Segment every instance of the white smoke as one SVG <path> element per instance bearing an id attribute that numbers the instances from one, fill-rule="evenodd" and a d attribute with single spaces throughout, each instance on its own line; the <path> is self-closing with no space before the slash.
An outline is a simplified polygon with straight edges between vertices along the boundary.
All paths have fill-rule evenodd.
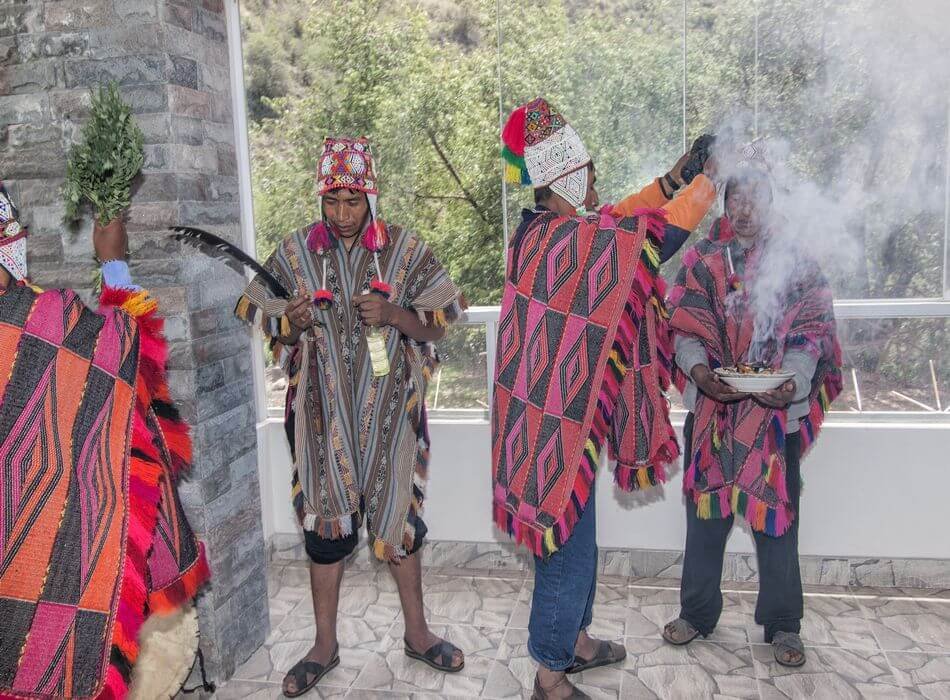
<path id="1" fill-rule="evenodd" d="M 764 343 L 774 338 L 788 292 L 817 266 L 851 297 L 881 292 L 861 286 L 871 268 L 876 279 L 884 279 L 891 268 L 935 243 L 935 232 L 906 230 L 922 215 L 936 215 L 942 223 L 947 201 L 947 122 L 950 103 L 950 0 L 909 0 L 899 3 L 862 2 L 834 3 L 822 19 L 820 33 L 802 35 L 808 50 L 823 55 L 818 74 L 782 111 L 771 106 L 758 110 L 737 110 L 723 118 L 714 131 L 733 135 L 733 142 L 720 138 L 714 148 L 724 179 L 736 170 L 735 144 L 758 136 L 757 145 L 769 162 L 774 194 L 772 234 L 761 253 L 758 273 L 749 290 L 755 321 L 754 355 L 759 353 Z M 907 286 L 909 293 L 938 293 L 936 273 L 917 271 Z"/>

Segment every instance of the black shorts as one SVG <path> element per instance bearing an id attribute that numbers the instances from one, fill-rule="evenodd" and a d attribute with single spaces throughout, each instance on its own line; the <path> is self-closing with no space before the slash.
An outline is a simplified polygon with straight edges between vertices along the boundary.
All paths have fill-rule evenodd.
<path id="1" fill-rule="evenodd" d="M 313 563 L 324 565 L 336 564 L 354 552 L 359 540 L 359 534 L 360 518 L 354 513 L 351 533 L 346 537 L 334 539 L 325 539 L 312 531 L 304 531 L 306 553 Z M 421 517 L 415 517 L 415 536 L 411 550 L 407 554 L 415 554 L 422 547 L 427 531 L 427 527 Z"/>

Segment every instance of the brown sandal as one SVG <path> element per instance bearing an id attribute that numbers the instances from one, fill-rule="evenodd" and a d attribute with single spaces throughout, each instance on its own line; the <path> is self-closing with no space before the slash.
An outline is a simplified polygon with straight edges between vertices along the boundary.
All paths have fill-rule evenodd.
<path id="1" fill-rule="evenodd" d="M 688 644 L 702 634 L 689 622 L 681 618 L 677 618 L 666 625 L 663 630 L 662 635 L 663 639 L 668 643 L 677 646 L 683 646 Z"/>
<path id="2" fill-rule="evenodd" d="M 423 662 L 438 671 L 446 673 L 457 673 L 465 667 L 464 655 L 461 663 L 456 667 L 451 664 L 456 652 L 461 652 L 461 650 L 446 640 L 440 640 L 423 653 L 419 653 L 411 648 L 408 641 L 404 640 L 405 644 L 405 654 L 409 657 Z"/>
<path id="3" fill-rule="evenodd" d="M 775 633 L 772 638 L 773 654 L 776 661 L 781 665 L 786 667 L 795 668 L 803 666 L 806 662 L 805 650 L 803 642 L 799 634 L 779 631 Z M 795 660 L 789 660 L 790 656 Z M 798 656 L 792 657 L 793 654 Z"/>

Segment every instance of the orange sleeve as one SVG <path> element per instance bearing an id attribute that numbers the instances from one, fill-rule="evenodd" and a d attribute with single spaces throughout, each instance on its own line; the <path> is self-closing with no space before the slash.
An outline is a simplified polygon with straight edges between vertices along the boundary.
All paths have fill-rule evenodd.
<path id="1" fill-rule="evenodd" d="M 700 174 L 674 199 L 666 203 L 663 207 L 667 212 L 667 219 L 668 223 L 688 231 L 693 231 L 703 219 L 717 196 L 714 184 L 705 175 Z"/>
<path id="2" fill-rule="evenodd" d="M 640 191 L 628 196 L 614 206 L 613 212 L 616 216 L 623 217 L 632 215 L 634 210 L 642 208 L 660 208 L 667 204 L 669 201 L 664 194 L 659 183 L 659 177 Z"/>

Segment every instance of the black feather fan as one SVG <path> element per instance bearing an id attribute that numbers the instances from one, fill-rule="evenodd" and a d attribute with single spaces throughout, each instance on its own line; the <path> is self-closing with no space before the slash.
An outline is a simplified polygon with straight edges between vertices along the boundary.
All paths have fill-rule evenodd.
<path id="1" fill-rule="evenodd" d="M 242 265 L 257 274 L 276 296 L 286 299 L 290 299 L 291 295 L 278 280 L 259 263 L 236 246 L 221 238 L 211 233 L 198 228 L 183 226 L 176 226 L 169 229 L 175 232 L 174 239 L 192 245 L 210 257 L 223 261 L 236 270 L 243 273 Z"/>

